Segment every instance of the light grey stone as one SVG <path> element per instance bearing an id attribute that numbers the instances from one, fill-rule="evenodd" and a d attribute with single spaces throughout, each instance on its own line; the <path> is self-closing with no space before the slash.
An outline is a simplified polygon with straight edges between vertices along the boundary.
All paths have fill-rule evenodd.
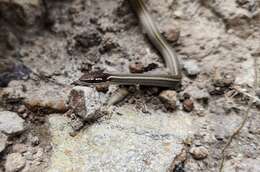
<path id="1" fill-rule="evenodd" d="M 22 169 L 25 165 L 26 162 L 22 155 L 19 153 L 13 153 L 8 155 L 6 160 L 5 167 L 6 172 L 17 172 Z"/>
<path id="2" fill-rule="evenodd" d="M 12 135 L 20 133 L 25 130 L 24 121 L 23 119 L 19 117 L 17 113 L 12 112 L 8 111 L 3 111 L 1 112 L 0 113 L 0 131 L 7 134 Z"/>
<path id="3" fill-rule="evenodd" d="M 190 76 L 195 76 L 199 74 L 201 70 L 200 69 L 197 63 L 195 62 L 197 61 L 191 60 L 187 61 L 185 61 L 183 66 L 185 71 L 186 71 L 187 75 Z"/>
<path id="4" fill-rule="evenodd" d="M 73 130 L 68 124 L 69 119 L 63 116 L 53 114 L 49 116 L 50 130 L 52 136 L 53 152 L 49 172 L 66 171 L 72 171 L 76 169 L 78 172 L 91 171 L 165 171 L 170 165 L 175 156 L 180 153 L 183 147 L 182 140 L 191 135 L 197 130 L 193 123 L 195 118 L 183 112 L 179 112 L 173 115 L 168 114 L 160 111 L 154 111 L 148 115 L 136 110 L 133 105 L 124 105 L 113 112 L 110 119 L 103 120 L 90 126 L 85 130 L 81 130 L 76 137 L 70 137 L 69 133 Z M 121 115 L 116 115 L 119 110 Z"/>

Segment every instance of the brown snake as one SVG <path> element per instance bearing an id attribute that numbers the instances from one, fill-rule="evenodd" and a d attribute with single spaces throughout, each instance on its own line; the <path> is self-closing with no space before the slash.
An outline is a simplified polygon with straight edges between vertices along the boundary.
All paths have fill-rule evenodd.
<path id="1" fill-rule="evenodd" d="M 156 75 L 152 74 L 130 74 L 108 73 L 88 73 L 83 75 L 79 80 L 74 82 L 75 85 L 80 85 L 85 86 L 93 84 L 102 83 L 106 82 L 119 84 L 122 85 L 133 85 L 137 84 L 142 85 L 158 86 L 163 87 L 168 87 L 172 88 L 180 85 L 181 79 L 182 78 L 181 73 L 181 68 L 177 57 L 175 52 L 171 46 L 167 42 L 164 37 L 160 34 L 159 30 L 153 21 L 143 1 L 144 0 L 129 0 L 132 7 L 136 13 L 143 28 L 146 34 L 151 42 L 161 54 L 168 70 L 168 74 L 160 74 Z"/>

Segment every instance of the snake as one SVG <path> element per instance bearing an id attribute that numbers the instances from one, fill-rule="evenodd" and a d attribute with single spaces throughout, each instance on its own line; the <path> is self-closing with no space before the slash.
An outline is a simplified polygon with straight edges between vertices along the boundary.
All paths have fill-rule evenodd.
<path id="1" fill-rule="evenodd" d="M 180 63 L 175 51 L 162 35 L 159 30 L 152 18 L 143 0 L 128 0 L 132 8 L 135 12 L 139 19 L 139 21 L 145 33 L 150 41 L 159 52 L 163 58 L 167 70 L 167 74 L 151 74 L 147 73 L 139 74 L 117 73 L 110 73 L 96 72 L 86 73 L 80 77 L 77 81 L 73 82 L 74 85 L 89 86 L 87 85 L 103 83 L 107 82 L 112 84 L 127 85 L 144 85 L 164 87 L 173 88 L 179 86 L 181 82 L 182 75 L 181 70 Z"/>

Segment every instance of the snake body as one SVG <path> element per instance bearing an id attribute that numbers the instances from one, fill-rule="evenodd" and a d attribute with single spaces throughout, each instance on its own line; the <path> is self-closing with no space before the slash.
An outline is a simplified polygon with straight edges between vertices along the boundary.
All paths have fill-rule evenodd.
<path id="1" fill-rule="evenodd" d="M 146 34 L 151 42 L 161 54 L 168 70 L 168 74 L 161 75 L 143 74 L 124 74 L 106 73 L 102 73 L 93 75 L 89 74 L 84 75 L 75 83 L 78 85 L 85 85 L 97 83 L 107 82 L 114 83 L 122 85 L 133 85 L 137 84 L 142 85 L 158 86 L 163 87 L 175 87 L 180 84 L 181 80 L 181 70 L 179 62 L 175 52 L 160 33 L 159 30 L 153 21 L 143 1 L 144 0 L 129 0 L 132 7 L 136 13 L 143 28 Z"/>

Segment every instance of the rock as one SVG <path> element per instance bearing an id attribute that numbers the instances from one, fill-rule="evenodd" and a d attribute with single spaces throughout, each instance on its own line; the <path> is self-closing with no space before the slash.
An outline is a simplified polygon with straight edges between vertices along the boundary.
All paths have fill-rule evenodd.
<path id="1" fill-rule="evenodd" d="M 95 30 L 91 30 L 88 32 L 84 32 L 79 34 L 74 37 L 74 39 L 76 43 L 76 47 L 81 47 L 87 49 L 89 48 L 100 44 L 102 39 L 101 40 L 101 36 L 99 32 Z"/>
<path id="2" fill-rule="evenodd" d="M 106 101 L 106 100 L 105 96 L 100 95 L 95 89 L 95 88 L 86 87 L 82 87 L 76 86 L 78 87 L 74 87 L 70 93 L 68 103 L 68 105 L 73 112 L 75 114 L 85 121 L 89 121 L 97 119 L 103 115 L 101 111 L 102 104 L 103 105 Z"/>
<path id="3" fill-rule="evenodd" d="M 123 101 L 123 99 L 127 97 L 132 90 L 130 90 L 134 88 L 131 87 L 128 89 L 124 87 L 120 87 L 122 88 L 119 88 L 113 92 L 109 99 L 107 103 L 108 106 L 114 105 L 122 101 Z"/>
<path id="4" fill-rule="evenodd" d="M 85 126 L 84 125 L 84 124 L 82 120 L 78 118 L 74 119 L 71 119 L 70 124 L 71 126 L 74 131 L 78 131 Z"/>
<path id="5" fill-rule="evenodd" d="M 210 94 L 213 95 L 220 95 L 224 94 L 225 91 L 229 89 L 230 86 L 234 83 L 235 79 L 235 77 L 234 76 L 230 74 L 226 74 L 221 72 L 217 70 L 214 74 L 211 81 L 211 85 L 208 85 L 207 88 Z"/>
<path id="6" fill-rule="evenodd" d="M 8 137 L 4 134 L 1 132 L 0 133 L 0 154 L 3 150 L 4 152 L 4 150 L 6 146 Z"/>
<path id="7" fill-rule="evenodd" d="M 190 153 L 193 157 L 194 159 L 199 160 L 205 159 L 208 155 L 209 153 L 207 149 L 203 146 L 198 146 L 200 147 L 192 147 L 189 152 L 190 152 Z"/>
<path id="8" fill-rule="evenodd" d="M 109 87 L 109 85 L 105 84 L 98 84 L 100 85 L 96 85 L 96 89 L 99 93 L 100 92 L 106 93 L 108 91 Z"/>
<path id="9" fill-rule="evenodd" d="M 27 145 L 23 144 L 18 144 L 20 143 L 16 144 L 12 147 L 13 151 L 13 152 L 17 153 L 21 153 L 21 154 L 27 151 L 28 147 L 27 149 Z"/>
<path id="10" fill-rule="evenodd" d="M 212 84 L 216 87 L 227 87 L 231 86 L 234 82 L 235 81 L 235 77 L 234 76 L 230 74 L 222 73 L 220 71 L 216 71 L 212 79 Z"/>
<path id="11" fill-rule="evenodd" d="M 72 130 L 68 123 L 70 119 L 58 114 L 48 116 L 50 125 L 51 141 L 53 148 L 50 161 L 49 171 L 72 171 L 77 168 L 79 172 L 90 171 L 115 171 L 137 171 L 141 169 L 147 169 L 144 171 L 165 171 L 170 165 L 172 161 L 181 151 L 183 147 L 182 140 L 189 136 L 194 134 L 197 130 L 195 123 L 194 118 L 177 110 L 175 115 L 158 111 L 152 111 L 149 115 L 137 110 L 134 105 L 125 104 L 119 107 L 121 115 L 117 115 L 117 111 L 112 111 L 111 117 L 105 120 L 101 120 L 97 123 L 94 123 L 83 130 L 73 137 L 69 134 Z"/>
<path id="12" fill-rule="evenodd" d="M 192 100 L 190 99 L 186 99 L 185 101 L 184 99 L 183 105 L 183 109 L 188 112 L 191 112 L 194 108 L 194 104 Z"/>
<path id="13" fill-rule="evenodd" d="M 193 87 L 191 91 L 189 91 L 189 93 L 191 96 L 193 98 L 200 101 L 207 102 L 208 102 L 209 96 L 210 96 L 208 92 L 206 92 L 208 91 L 204 89 L 200 89 L 196 87 L 194 89 Z"/>
<path id="14" fill-rule="evenodd" d="M 31 73 L 31 70 L 21 63 L 14 61 L 16 60 L 8 59 L 7 57 L 7 59 L 0 57 L 0 87 L 6 87 L 10 81 L 15 80 L 19 80 L 26 79 L 28 78 L 30 73 Z"/>
<path id="15" fill-rule="evenodd" d="M 174 110 L 176 109 L 177 97 L 177 93 L 175 91 L 171 90 L 164 90 L 166 91 L 162 91 L 159 96 L 160 100 L 164 103 L 165 107 L 170 110 Z"/>
<path id="16" fill-rule="evenodd" d="M 169 26 L 165 28 L 163 32 L 164 37 L 170 42 L 172 43 L 177 42 L 180 36 L 180 30 L 172 26 L 171 27 Z"/>
<path id="17" fill-rule="evenodd" d="M 255 172 L 259 171 L 260 167 L 259 161 L 260 161 L 259 157 L 255 159 L 251 158 L 246 158 L 240 159 L 236 158 L 236 159 L 227 160 L 224 164 L 223 172 L 235 172 L 239 171 L 237 169 L 242 172 L 248 172 L 250 171 Z"/>
<path id="18" fill-rule="evenodd" d="M 9 99 L 15 100 L 16 99 L 22 102 L 26 107 L 27 108 L 32 111 L 40 111 L 44 113 L 56 112 L 63 113 L 67 111 L 66 102 L 67 96 L 71 88 L 63 86 L 55 85 L 48 83 L 44 83 L 38 84 L 32 81 L 12 81 L 9 85 L 8 87 L 3 90 L 2 97 L 4 97 L 8 100 Z"/>
<path id="19" fill-rule="evenodd" d="M 136 63 L 132 63 L 129 65 L 129 69 L 131 73 L 143 73 L 144 71 L 144 65 L 140 62 L 134 62 Z"/>
<path id="20" fill-rule="evenodd" d="M 185 71 L 187 74 L 189 76 L 193 77 L 199 74 L 200 73 L 200 69 L 196 62 L 197 61 L 191 60 L 187 61 L 184 62 L 184 66 L 183 66 Z"/>
<path id="21" fill-rule="evenodd" d="M 0 131 L 4 133 L 9 135 L 13 135 L 18 134 L 25 130 L 24 121 L 23 119 L 19 117 L 16 113 L 8 111 L 3 111 L 1 112 L 0 113 Z"/>
<path id="22" fill-rule="evenodd" d="M 98 50 L 102 53 L 108 52 L 115 49 L 119 47 L 119 45 L 116 38 L 114 34 L 110 33 L 106 33 L 104 36 L 102 43 L 102 45 L 100 49 Z"/>
<path id="23" fill-rule="evenodd" d="M 14 153 L 7 155 L 5 166 L 5 168 L 6 172 L 17 172 L 24 168 L 26 160 L 25 162 L 25 160 L 21 154 L 19 153 Z"/>

